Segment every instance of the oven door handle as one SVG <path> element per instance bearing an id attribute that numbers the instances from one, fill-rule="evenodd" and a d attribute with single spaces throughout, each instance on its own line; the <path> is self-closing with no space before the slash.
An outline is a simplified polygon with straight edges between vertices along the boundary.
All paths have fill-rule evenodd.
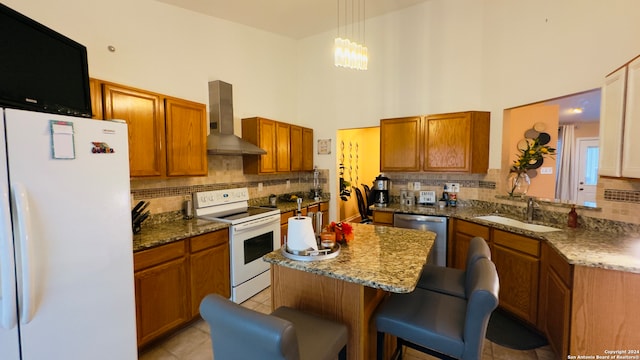
<path id="1" fill-rule="evenodd" d="M 277 217 L 268 217 L 235 225 L 234 224 L 233 229 L 234 233 L 237 233 L 249 230 L 258 227 L 263 226 L 266 224 L 275 223 L 279 223 L 281 217 Z"/>

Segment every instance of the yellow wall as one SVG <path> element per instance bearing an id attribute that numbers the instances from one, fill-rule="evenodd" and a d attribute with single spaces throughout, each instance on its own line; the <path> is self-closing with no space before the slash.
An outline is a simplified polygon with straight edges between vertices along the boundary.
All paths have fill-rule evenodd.
<path id="1" fill-rule="evenodd" d="M 379 127 L 369 127 L 365 128 L 343 129 L 337 132 L 336 156 L 337 160 L 336 169 L 337 183 L 339 183 L 339 164 L 344 158 L 344 179 L 350 182 L 352 186 L 357 186 L 364 192 L 362 184 L 372 185 L 374 179 L 379 173 L 379 158 L 380 150 L 379 143 L 380 133 Z M 355 191 L 351 188 L 351 196 L 348 201 L 344 201 L 338 200 L 338 208 L 339 220 L 351 220 L 358 219 L 359 215 L 356 198 Z M 336 189 L 336 194 L 339 194 L 339 189 Z"/>

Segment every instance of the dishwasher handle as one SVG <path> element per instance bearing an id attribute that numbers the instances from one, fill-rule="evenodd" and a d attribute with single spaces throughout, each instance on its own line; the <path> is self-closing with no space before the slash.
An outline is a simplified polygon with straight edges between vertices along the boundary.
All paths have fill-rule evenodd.
<path id="1" fill-rule="evenodd" d="M 414 222 L 420 222 L 441 223 L 445 223 L 446 221 L 446 217 L 432 216 L 408 215 L 405 215 L 397 214 L 395 215 L 398 220 Z"/>

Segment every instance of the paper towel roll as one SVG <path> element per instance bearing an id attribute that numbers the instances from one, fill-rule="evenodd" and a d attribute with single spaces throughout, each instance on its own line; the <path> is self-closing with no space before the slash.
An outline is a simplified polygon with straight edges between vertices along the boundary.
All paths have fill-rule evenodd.
<path id="1" fill-rule="evenodd" d="M 310 248 L 314 250 L 318 250 L 314 231 L 313 229 L 311 217 L 302 216 L 300 217 L 292 217 L 288 219 L 287 248 L 293 251 L 298 251 L 307 250 Z"/>

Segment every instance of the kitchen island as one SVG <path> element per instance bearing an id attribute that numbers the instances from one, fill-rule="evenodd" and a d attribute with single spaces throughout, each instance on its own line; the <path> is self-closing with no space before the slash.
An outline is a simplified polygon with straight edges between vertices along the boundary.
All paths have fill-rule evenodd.
<path id="1" fill-rule="evenodd" d="M 333 259 L 317 261 L 298 261 L 287 259 L 279 249 L 262 257 L 271 264 L 272 296 L 272 307 L 287 306 L 307 311 L 348 325 L 349 330 L 348 359 L 375 359 L 375 348 L 376 330 L 371 318 L 378 305 L 389 292 L 406 293 L 414 290 L 425 262 L 434 243 L 435 233 L 422 231 L 352 223 L 354 231 L 354 239 L 342 247 L 339 255 Z"/>

